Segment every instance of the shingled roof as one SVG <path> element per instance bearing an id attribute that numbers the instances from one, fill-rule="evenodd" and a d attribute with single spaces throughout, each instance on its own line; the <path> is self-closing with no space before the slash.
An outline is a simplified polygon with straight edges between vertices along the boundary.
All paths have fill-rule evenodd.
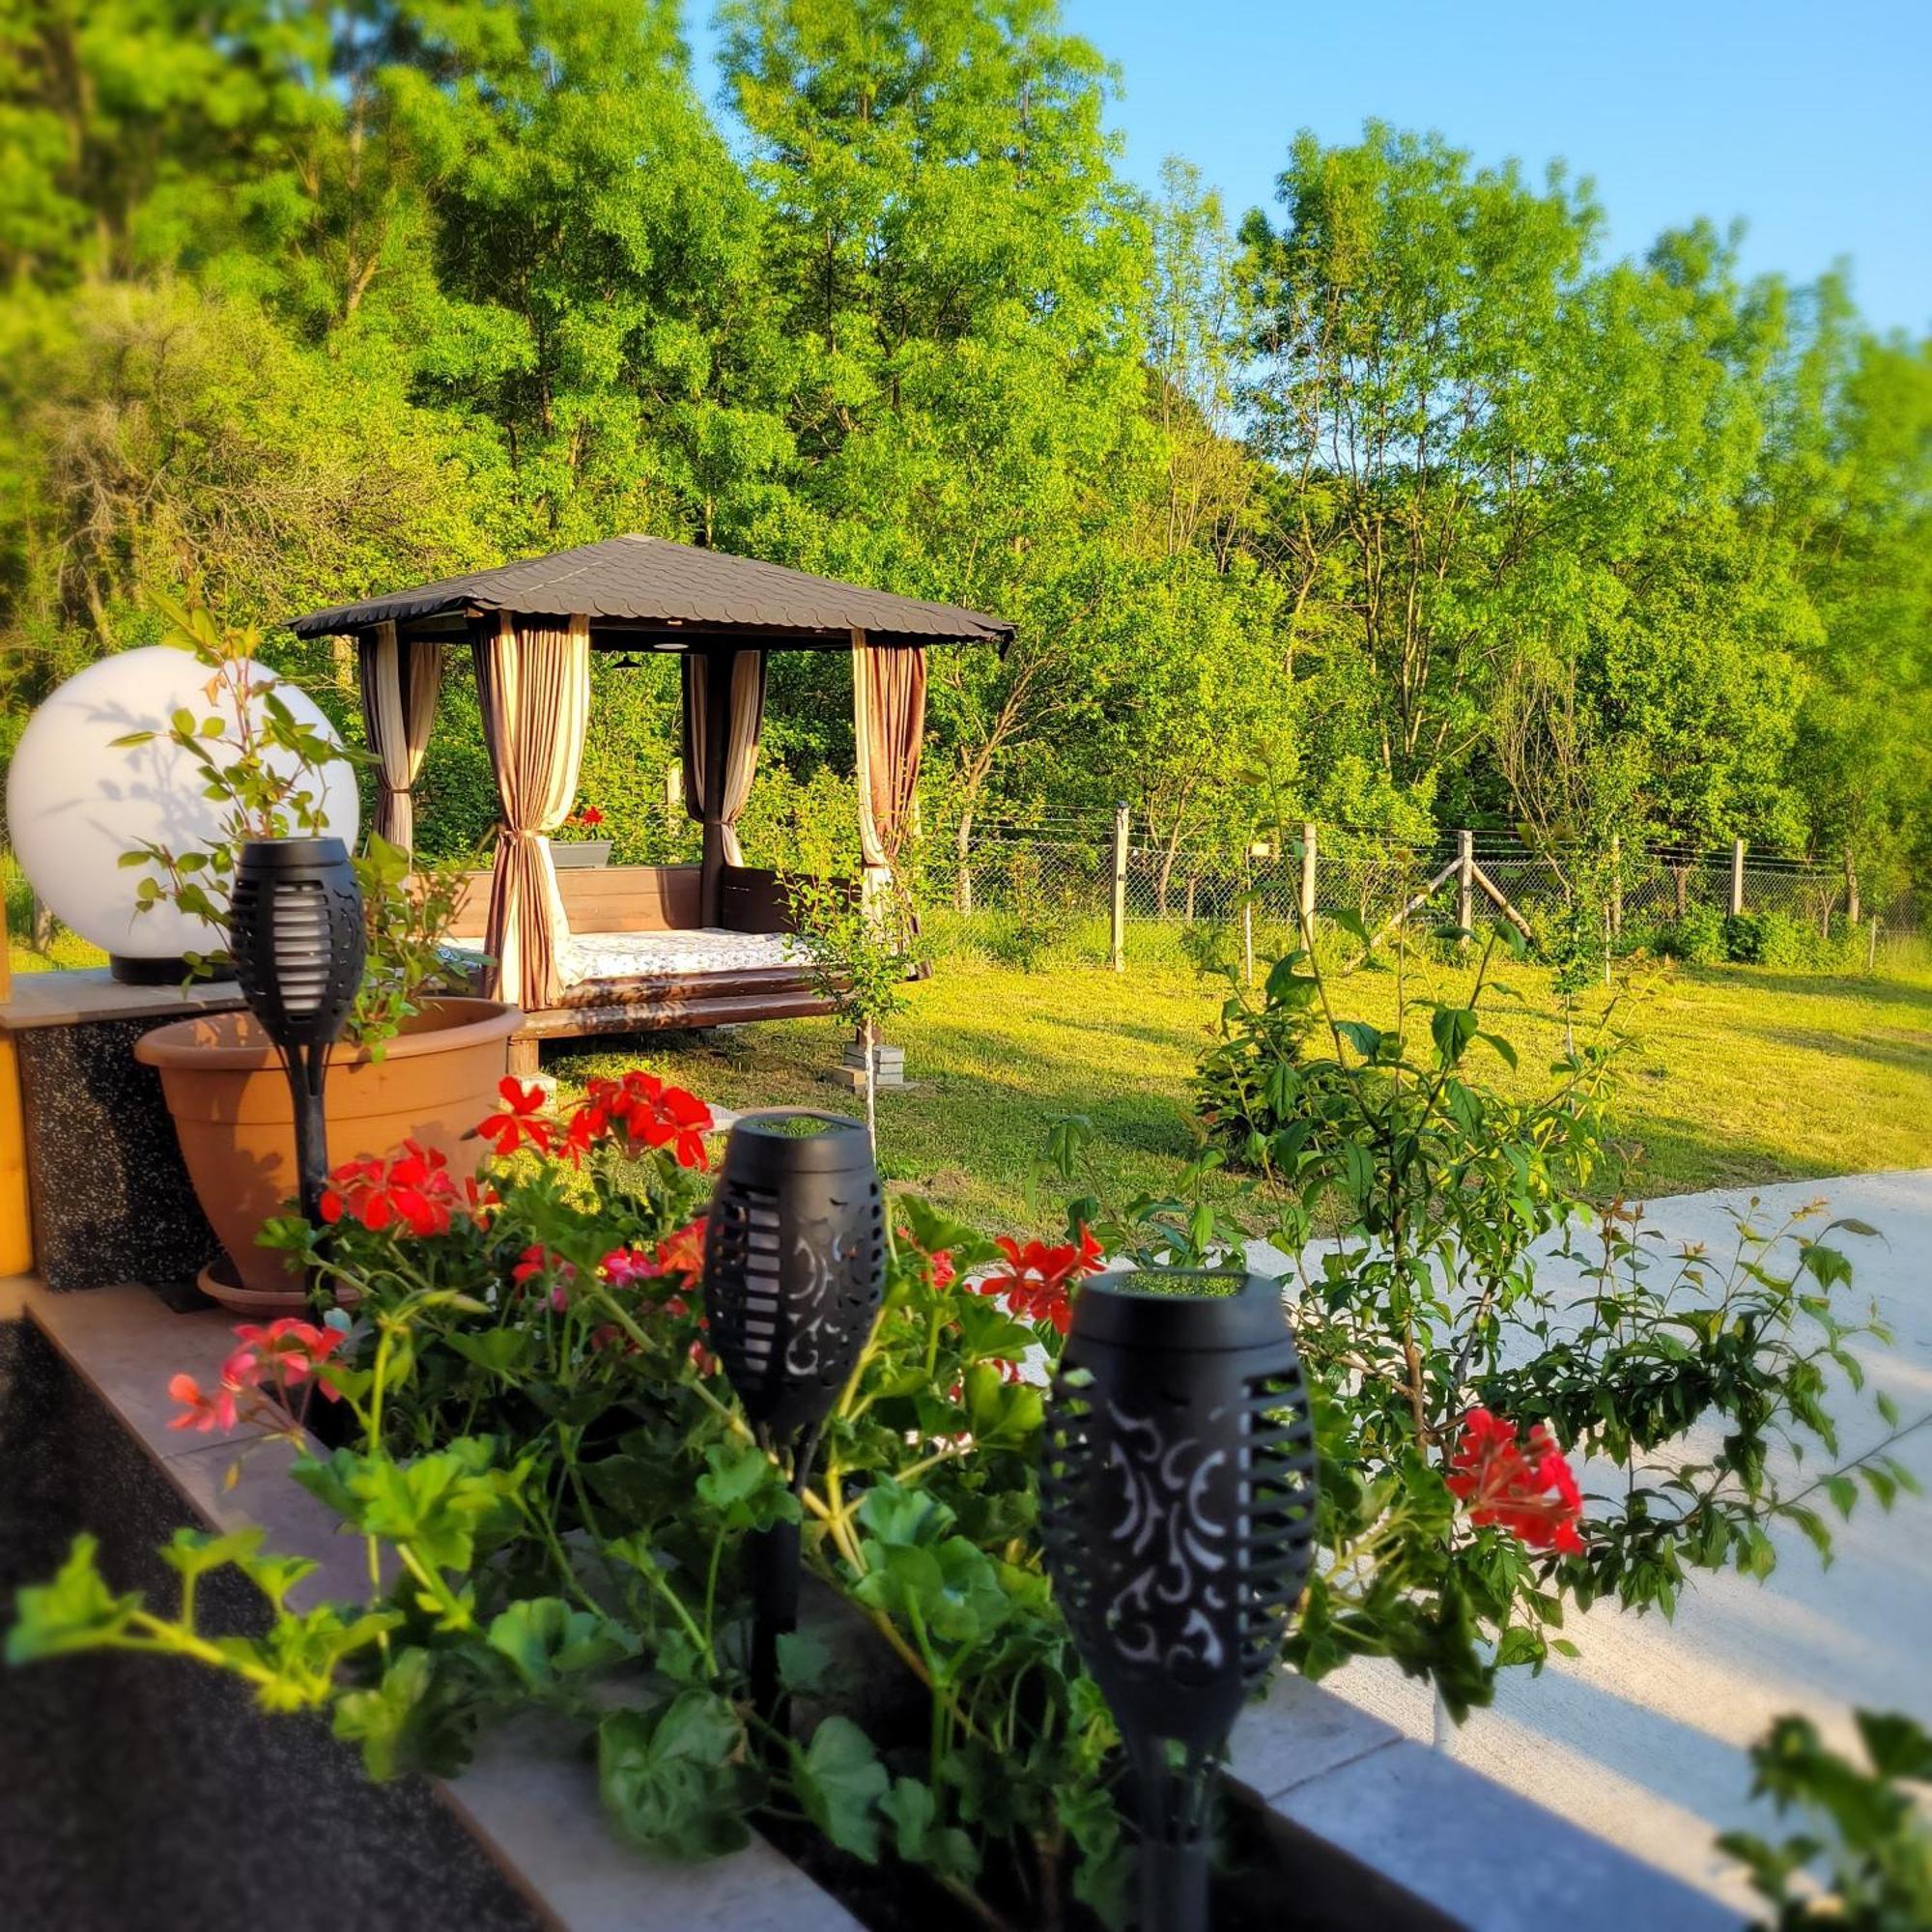
<path id="1" fill-rule="evenodd" d="M 290 627 L 303 639 L 356 633 L 384 622 L 434 628 L 428 620 L 498 611 L 530 615 L 586 615 L 593 623 L 664 632 L 664 642 L 682 634 L 768 635 L 775 641 L 841 642 L 855 627 L 878 642 L 982 641 L 1005 644 L 1014 628 L 1000 619 L 947 605 L 854 586 L 780 566 L 634 533 L 316 612 L 295 619 Z"/>

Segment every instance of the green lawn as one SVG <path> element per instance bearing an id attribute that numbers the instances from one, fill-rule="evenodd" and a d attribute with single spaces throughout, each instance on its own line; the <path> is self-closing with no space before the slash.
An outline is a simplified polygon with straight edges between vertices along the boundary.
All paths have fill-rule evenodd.
<path id="1" fill-rule="evenodd" d="M 1165 1188 L 1193 1147 L 1186 1107 L 1190 1074 L 1219 1005 L 1214 991 L 1179 966 L 1135 965 L 1123 977 L 1086 963 L 1028 974 L 959 958 L 944 961 L 890 1033 L 904 1047 L 913 1090 L 881 1094 L 881 1157 L 889 1175 L 996 1227 L 1041 1227 L 1054 1218 L 1052 1198 L 1030 1209 L 1027 1180 L 1049 1123 L 1075 1111 L 1093 1121 L 1096 1152 L 1122 1190 Z M 1617 1023 L 1634 1036 L 1613 1118 L 1634 1189 L 1651 1193 L 1932 1164 L 1932 969 L 1914 964 L 1873 979 L 1804 977 L 1751 968 L 1649 968 L 1618 1007 Z M 646 1036 L 596 1051 L 557 1052 L 549 1068 L 569 1080 L 636 1064 L 653 1066 L 726 1107 L 793 1103 L 853 1107 L 829 1071 L 843 1038 L 835 1021 L 760 1025 L 709 1036 Z M 1501 976 L 1521 1003 L 1497 1024 L 1520 1050 L 1520 1074 L 1490 1059 L 1488 1075 L 1527 1093 L 1561 1044 L 1560 1023 L 1532 1010 L 1552 1006 L 1548 974 L 1512 963 Z M 1396 1005 L 1392 971 L 1356 973 L 1339 990 L 1343 1012 L 1386 1025 Z M 1461 968 L 1415 969 L 1445 991 L 1467 983 Z M 1583 1002 L 1590 1015 L 1602 1013 L 1606 994 Z"/>

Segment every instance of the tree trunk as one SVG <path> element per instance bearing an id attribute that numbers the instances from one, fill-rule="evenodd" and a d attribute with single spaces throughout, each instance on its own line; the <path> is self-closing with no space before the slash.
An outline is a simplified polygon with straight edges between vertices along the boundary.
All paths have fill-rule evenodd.
<path id="1" fill-rule="evenodd" d="M 973 891 L 969 860 L 971 836 L 974 814 L 969 806 L 961 813 L 955 836 L 956 867 L 955 884 L 955 911 L 962 916 L 970 916 L 973 909 Z"/>
<path id="2" fill-rule="evenodd" d="M 1853 853 L 1848 844 L 1844 854 L 1844 865 L 1847 898 L 1847 920 L 1849 925 L 1855 927 L 1861 922 L 1861 902 L 1859 877 Z"/>

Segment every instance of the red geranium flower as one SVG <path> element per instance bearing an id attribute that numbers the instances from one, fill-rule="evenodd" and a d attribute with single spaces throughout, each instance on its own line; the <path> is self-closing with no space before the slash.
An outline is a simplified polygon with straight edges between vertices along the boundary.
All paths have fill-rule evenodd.
<path id="1" fill-rule="evenodd" d="M 193 1378 L 184 1373 L 175 1375 L 169 1381 L 168 1392 L 171 1399 L 185 1406 L 181 1413 L 170 1419 L 168 1427 L 174 1430 L 194 1430 L 205 1433 L 234 1429 L 237 1418 L 237 1390 L 225 1385 L 211 1394 L 204 1394 Z"/>
<path id="2" fill-rule="evenodd" d="M 957 1274 L 951 1250 L 927 1252 L 920 1248 L 910 1229 L 901 1227 L 898 1231 L 899 1238 L 921 1255 L 925 1264 L 930 1284 L 935 1291 L 942 1292 L 952 1285 Z"/>
<path id="3" fill-rule="evenodd" d="M 1473 1524 L 1501 1526 L 1530 1547 L 1579 1555 L 1584 1547 L 1578 1528 L 1582 1505 L 1575 1475 L 1544 1424 L 1534 1425 L 1520 1447 L 1515 1425 L 1479 1406 L 1469 1410 L 1445 1481 L 1452 1493 L 1463 1501 Z"/>
<path id="4" fill-rule="evenodd" d="M 453 1209 L 462 1204 L 442 1152 L 409 1139 L 392 1163 L 372 1159 L 352 1161 L 335 1168 L 319 1204 L 323 1220 L 332 1226 L 351 1213 L 366 1228 L 376 1233 L 399 1222 L 412 1235 L 423 1236 L 446 1233 L 450 1229 Z"/>
<path id="5" fill-rule="evenodd" d="M 265 1367 L 283 1384 L 294 1386 L 314 1375 L 325 1399 L 339 1400 L 340 1392 L 317 1373 L 345 1338 L 341 1330 L 313 1324 L 295 1317 L 284 1317 L 266 1326 L 239 1323 L 234 1331 L 240 1345 L 223 1366 L 223 1379 L 230 1387 L 253 1386 Z"/>
<path id="6" fill-rule="evenodd" d="M 525 1249 L 512 1269 L 512 1283 L 520 1287 L 526 1287 L 547 1275 L 553 1276 L 548 1302 L 554 1312 L 562 1313 L 568 1303 L 568 1286 L 574 1281 L 576 1271 L 572 1264 L 538 1244 L 531 1244 Z"/>
<path id="7" fill-rule="evenodd" d="M 1009 1268 L 988 1275 L 976 1284 L 982 1293 L 1004 1295 L 1009 1312 L 1021 1320 L 1050 1322 L 1063 1337 L 1070 1327 L 1071 1284 L 1076 1278 L 1099 1271 L 1103 1262 L 1102 1253 L 1091 1231 L 1082 1225 L 1079 1241 L 1052 1246 L 1037 1239 L 1022 1245 L 1010 1236 L 998 1236 L 997 1244 L 1007 1259 Z"/>
<path id="8" fill-rule="evenodd" d="M 684 1089 L 667 1085 L 653 1075 L 635 1070 L 625 1075 L 614 1112 L 621 1110 L 622 1122 L 632 1143 L 658 1149 L 668 1147 L 679 1166 L 703 1172 L 709 1165 L 702 1138 L 714 1125 L 711 1108 Z"/>
<path id="9" fill-rule="evenodd" d="M 702 1273 L 706 1219 L 701 1215 L 659 1243 L 656 1254 L 657 1266 L 662 1272 L 696 1277 Z"/>
<path id="10" fill-rule="evenodd" d="M 585 805 L 579 814 L 579 822 L 588 828 L 594 828 L 604 823 L 604 814 L 595 806 Z"/>
<path id="11" fill-rule="evenodd" d="M 553 1133 L 550 1123 L 541 1117 L 548 1097 L 540 1087 L 526 1087 L 511 1075 L 499 1081 L 498 1092 L 505 1104 L 503 1110 L 485 1119 L 475 1129 L 480 1136 L 491 1141 L 498 1157 L 507 1157 L 526 1144 L 540 1153 L 552 1151 Z"/>
<path id="12" fill-rule="evenodd" d="M 659 1272 L 659 1265 L 653 1258 L 635 1246 L 611 1250 L 600 1262 L 600 1272 L 611 1287 L 627 1287 L 653 1276 Z"/>

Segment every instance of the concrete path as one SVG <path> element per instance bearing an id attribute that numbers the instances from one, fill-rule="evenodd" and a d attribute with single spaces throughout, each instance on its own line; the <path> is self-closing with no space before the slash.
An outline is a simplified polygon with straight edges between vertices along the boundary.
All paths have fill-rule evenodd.
<path id="1" fill-rule="evenodd" d="M 1494 1708 L 1474 1714 L 1454 1742 L 1458 1759 L 1747 1913 L 1753 1897 L 1712 1842 L 1722 1829 L 1776 1830 L 1771 1807 L 1747 1803 L 1750 1774 L 1743 1751 L 1780 1712 L 1807 1713 L 1840 1747 L 1854 1742 L 1849 1714 L 1857 1706 L 1902 1710 L 1932 1723 L 1932 1496 L 1903 1496 L 1889 1515 L 1864 1498 L 1848 1523 L 1835 1523 L 1836 1550 L 1829 1569 L 1796 1529 L 1776 1532 L 1779 1565 L 1767 1582 L 1699 1572 L 1671 1623 L 1601 1605 L 1567 1628 L 1583 1654 L 1573 1662 L 1554 1657 L 1541 1678 L 1507 1672 Z M 1677 1197 L 1655 1204 L 1648 1218 L 1673 1241 L 1703 1240 L 1717 1256 L 1735 1247 L 1734 1216 L 1756 1195 L 1762 1226 L 1815 1199 L 1879 1229 L 1883 1239 L 1833 1236 L 1856 1265 L 1855 1301 L 1873 1299 L 1897 1339 L 1889 1350 L 1868 1343 L 1858 1350 L 1871 1387 L 1890 1393 L 1907 1423 L 1932 1410 L 1932 1170 Z M 1429 1690 L 1374 1662 L 1326 1678 L 1326 1685 L 1421 1741 L 1433 1733 Z M 1832 1405 L 1847 1459 L 1887 1434 L 1869 1400 L 1840 1386 Z M 1932 1493 L 1932 1426 L 1899 1444 L 1900 1458 Z"/>

